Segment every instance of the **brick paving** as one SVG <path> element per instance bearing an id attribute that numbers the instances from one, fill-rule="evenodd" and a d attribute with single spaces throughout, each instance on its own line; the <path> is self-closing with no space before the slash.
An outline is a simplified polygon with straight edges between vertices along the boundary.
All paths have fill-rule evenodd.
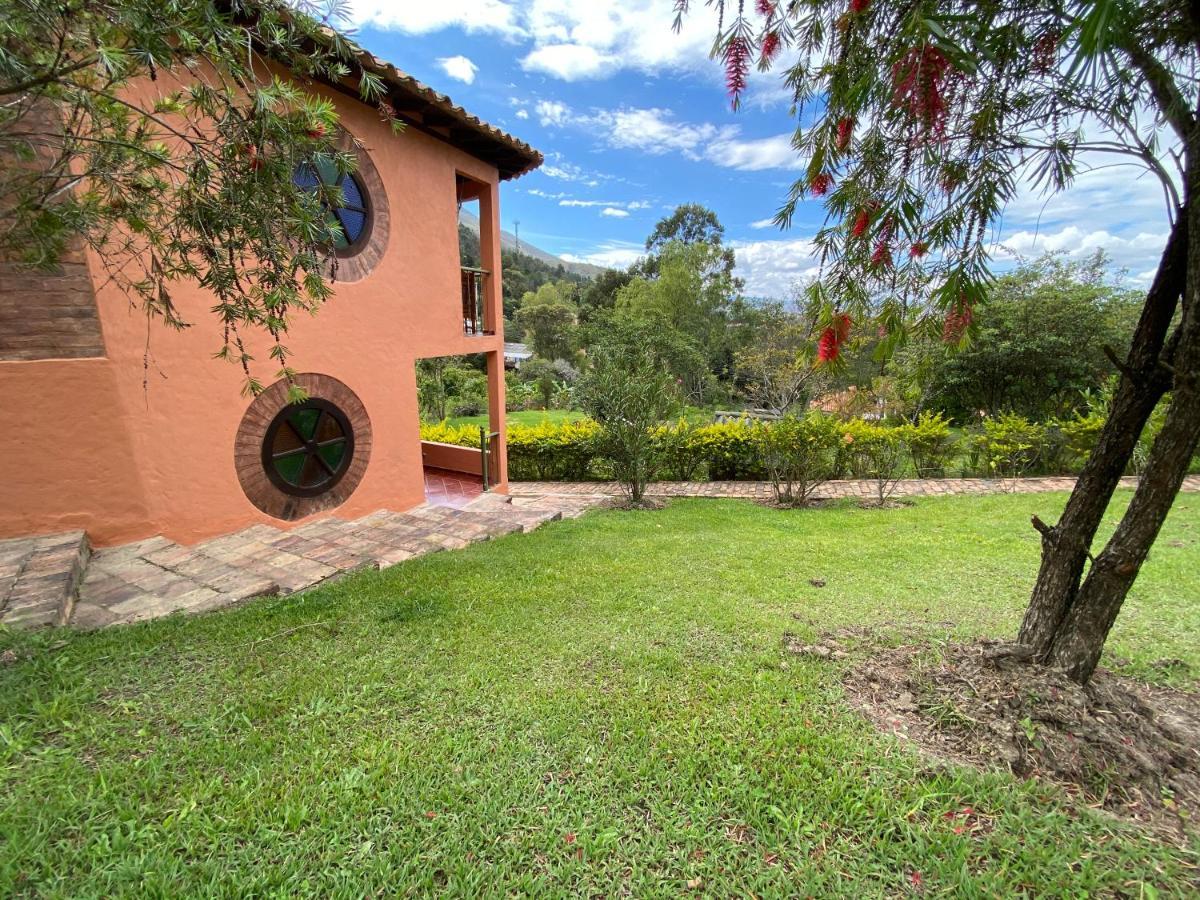
<path id="1" fill-rule="evenodd" d="M 0 624 L 22 628 L 68 624 L 85 630 L 179 614 L 203 613 L 257 597 L 301 591 L 353 571 L 386 568 L 422 554 L 465 547 L 475 542 L 532 529 L 566 515 L 578 515 L 595 501 L 526 499 L 515 505 L 501 495 L 478 494 L 461 508 L 427 504 L 402 513 L 383 510 L 354 521 L 327 517 L 287 531 L 262 524 L 186 548 L 161 536 L 92 553 L 84 532 L 0 542 Z"/>
<path id="2" fill-rule="evenodd" d="M 22 628 L 68 624 L 85 629 L 142 621 L 176 613 L 197 614 L 263 596 L 301 591 L 350 572 L 389 567 L 414 557 L 535 528 L 559 518 L 579 516 L 593 507 L 611 505 L 622 489 L 615 483 L 513 482 L 510 497 L 481 493 L 462 508 L 428 503 L 403 513 L 384 510 L 356 520 L 324 518 L 287 531 L 262 524 L 186 548 L 162 537 L 93 552 L 83 531 L 0 542 L 0 625 Z M 901 481 L 894 495 L 902 497 L 1008 492 L 1027 493 L 1070 490 L 1075 481 L 1069 477 L 1007 480 L 953 479 Z M 769 482 L 662 482 L 651 485 L 647 494 L 656 497 L 721 497 L 765 500 L 772 495 Z M 824 484 L 816 496 L 829 498 L 873 496 L 874 484 L 868 481 L 837 481 Z M 1184 491 L 1200 492 L 1200 476 L 1188 476 Z M 1126 478 L 1122 486 L 1134 487 L 1137 479 Z"/>
<path id="3" fill-rule="evenodd" d="M 908 497 L 1005 493 L 1035 493 L 1071 490 L 1076 482 L 1073 476 L 1011 479 L 915 479 L 898 481 L 893 497 Z M 759 481 L 716 481 L 712 482 L 654 482 L 647 487 L 647 496 L 659 498 L 680 497 L 702 497 L 763 500 L 772 498 L 771 483 Z M 616 482 L 530 482 L 510 482 L 510 491 L 516 504 L 526 499 L 594 498 L 598 500 L 623 496 L 623 488 Z M 869 498 L 875 496 L 876 486 L 872 480 L 827 481 L 813 495 L 816 499 Z M 1200 492 L 1200 474 L 1185 477 L 1182 491 Z M 1121 478 L 1121 487 L 1134 488 L 1137 484 L 1137 477 Z"/>
<path id="4" fill-rule="evenodd" d="M 424 473 L 426 503 L 437 506 L 464 509 L 483 493 L 482 478 L 439 468 L 426 467 Z"/>

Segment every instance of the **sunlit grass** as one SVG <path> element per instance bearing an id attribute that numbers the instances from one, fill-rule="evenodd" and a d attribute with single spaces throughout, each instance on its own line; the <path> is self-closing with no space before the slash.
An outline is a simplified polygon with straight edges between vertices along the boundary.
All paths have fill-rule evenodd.
<path id="1" fill-rule="evenodd" d="M 685 501 L 656 512 L 608 512 L 350 579 L 316 591 L 195 619 L 176 619 L 89 635 L 0 636 L 21 659 L 0 669 L 0 895 L 181 896 L 553 895 L 880 896 L 916 891 L 949 896 L 1129 894 L 1150 886 L 1169 896 L 1195 890 L 1196 857 L 1071 803 L 1055 789 L 933 764 L 871 729 L 842 699 L 839 663 L 786 657 L 781 635 L 863 624 L 910 635 L 1009 636 L 1017 626 L 1036 565 L 1038 542 L 1027 516 L 1054 517 L 1061 495 L 924 499 L 909 508 L 879 511 L 847 506 L 781 512 L 736 501 Z M 1200 663 L 1200 497 L 1181 498 L 1117 625 L 1110 648 L 1146 673 L 1163 656 Z M 989 828 L 959 835 L 944 814 L 968 804 Z"/>

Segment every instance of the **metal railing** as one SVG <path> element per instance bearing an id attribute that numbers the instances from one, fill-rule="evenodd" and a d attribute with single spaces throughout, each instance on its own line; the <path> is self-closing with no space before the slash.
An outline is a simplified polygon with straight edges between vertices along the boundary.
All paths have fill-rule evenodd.
<path id="1" fill-rule="evenodd" d="M 482 484 L 485 492 L 489 490 L 492 482 L 491 473 L 492 442 L 499 437 L 499 432 L 488 432 L 485 427 L 479 426 Z"/>
<path id="2" fill-rule="evenodd" d="M 472 267 L 461 267 L 462 312 L 464 333 L 468 335 L 484 335 L 493 334 L 494 330 L 488 316 L 486 293 L 486 281 L 490 273 L 486 270 Z"/>

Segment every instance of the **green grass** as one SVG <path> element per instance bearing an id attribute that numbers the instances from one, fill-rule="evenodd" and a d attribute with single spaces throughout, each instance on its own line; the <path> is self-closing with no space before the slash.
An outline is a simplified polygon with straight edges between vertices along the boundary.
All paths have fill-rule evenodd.
<path id="1" fill-rule="evenodd" d="M 682 501 L 656 513 L 611 511 L 353 578 L 310 593 L 193 619 L 173 619 L 90 635 L 0 635 L 22 657 L 0 671 L 0 896 L 361 896 L 373 895 L 898 896 L 920 889 L 930 896 L 1184 895 L 1196 890 L 1198 840 L 1181 850 L 1075 804 L 1053 787 L 934 764 L 873 729 L 845 705 L 838 663 L 784 656 L 780 636 L 858 623 L 955 638 L 1013 633 L 1029 588 L 1039 548 L 1027 516 L 1053 517 L 1064 498 L 1039 495 L 925 499 L 904 509 L 777 511 L 737 501 Z M 1200 497 L 1181 498 L 1115 629 L 1110 647 L 1145 672 L 1160 657 L 1200 664 Z M 956 834 L 945 814 L 969 804 L 989 826 L 976 834 Z"/>
<path id="2" fill-rule="evenodd" d="M 550 409 L 552 410 L 537 410 L 511 411 L 506 414 L 506 421 L 508 426 L 519 425 L 538 425 L 547 422 L 555 424 L 580 420 L 587 418 L 585 413 L 575 410 L 570 410 Z M 487 427 L 489 423 L 488 416 L 484 414 L 475 416 L 450 417 L 445 421 L 452 426 L 472 425 Z"/>

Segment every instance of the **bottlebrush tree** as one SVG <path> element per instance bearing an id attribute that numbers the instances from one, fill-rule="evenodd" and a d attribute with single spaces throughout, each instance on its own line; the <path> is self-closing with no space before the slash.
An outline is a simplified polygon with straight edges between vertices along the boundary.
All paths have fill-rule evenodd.
<path id="1" fill-rule="evenodd" d="M 283 339 L 293 313 L 316 311 L 331 293 L 335 228 L 329 209 L 342 203 L 341 190 L 300 191 L 292 180 L 297 166 L 322 161 L 344 173 L 355 168 L 357 155 L 341 141 L 334 104 L 306 89 L 310 80 L 336 84 L 354 76 L 360 98 L 398 129 L 383 80 L 358 66 L 359 47 L 327 26 L 347 14 L 342 0 L 85 0 L 19 0 L 0 7 L 0 261 L 36 270 L 52 270 L 73 242 L 92 248 L 111 282 L 148 316 L 178 329 L 189 324 L 171 299 L 177 281 L 196 281 L 212 293 L 221 342 L 217 355 L 242 367 L 249 393 L 261 391 L 243 335 L 262 331 L 274 339 L 270 351 L 280 376 L 290 376 Z"/>
<path id="2" fill-rule="evenodd" d="M 992 250 L 1005 206 L 1022 190 L 1062 191 L 1087 166 L 1112 163 L 1139 166 L 1149 175 L 1144 189 L 1161 193 L 1169 233 L 1128 357 L 1117 361 L 1122 374 L 1106 425 L 1057 525 L 1033 521 L 1042 536 L 1042 565 L 1018 639 L 1041 661 L 1063 667 L 1080 682 L 1090 678 L 1115 619 L 1182 482 L 1200 437 L 1200 316 L 1195 300 L 1200 264 L 1200 213 L 1193 199 L 1200 181 L 1200 135 L 1197 131 L 1199 6 L 1170 0 L 1086 0 L 973 2 L 852 0 L 711 0 L 718 17 L 714 54 L 723 64 L 735 108 L 753 65 L 767 71 L 787 57 L 782 77 L 793 94 L 797 127 L 792 145 L 807 165 L 777 214 L 777 224 L 788 226 L 800 200 L 821 197 L 828 217 L 813 239 L 823 268 L 811 296 L 827 318 L 819 355 L 836 360 L 849 319 L 874 321 L 887 352 L 916 329 L 954 344 L 970 338 L 974 309 L 987 298 Z M 1157 437 L 1138 488 L 1115 534 L 1097 554 L 1091 553 L 1096 531 L 1150 413 L 1167 392 L 1171 398 L 1165 426 Z M 679 21 L 689 13 L 689 0 L 676 0 Z"/>

